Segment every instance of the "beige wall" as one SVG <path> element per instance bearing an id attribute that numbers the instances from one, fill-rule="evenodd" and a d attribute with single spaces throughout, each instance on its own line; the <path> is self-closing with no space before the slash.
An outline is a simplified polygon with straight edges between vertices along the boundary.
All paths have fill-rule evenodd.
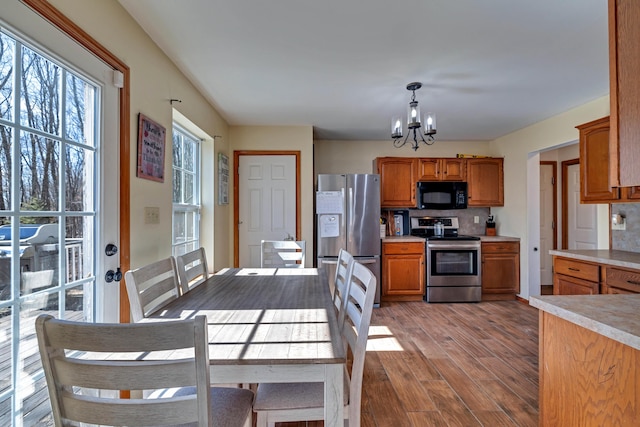
<path id="1" fill-rule="evenodd" d="M 313 265 L 313 244 L 314 214 L 313 210 L 314 202 L 313 145 L 313 130 L 311 126 L 232 126 L 230 129 L 231 151 L 238 150 L 291 150 L 300 151 L 301 219 L 302 240 L 307 240 L 307 254 L 306 263 L 309 267 Z M 234 184 L 233 179 L 235 165 L 230 165 L 230 194 Z M 231 254 L 233 250 L 233 233 L 228 238 L 228 250 Z M 233 214 L 226 223 L 229 229 L 233 231 Z M 233 201 L 230 201 L 232 207 Z"/>
<path id="2" fill-rule="evenodd" d="M 169 136 L 171 131 L 173 111 L 169 99 L 180 99 L 182 103 L 174 103 L 173 107 L 201 129 L 205 136 L 203 170 L 213 174 L 218 169 L 213 157 L 220 151 L 228 154 L 228 126 L 218 113 L 153 42 L 148 37 L 117 1 L 111 0 L 80 1 L 76 0 L 51 0 L 52 4 L 131 68 L 131 171 L 131 266 L 135 267 L 171 255 L 171 232 L 172 192 L 170 135 L 167 140 L 165 163 L 165 183 L 159 183 L 136 178 L 136 167 L 137 115 L 141 112 L 166 128 Z M 210 258 L 215 254 L 215 268 L 228 265 L 228 227 L 221 220 L 214 231 L 212 222 L 204 225 L 204 242 Z M 226 219 L 229 215 L 229 206 L 219 206 L 213 203 L 214 197 L 208 196 L 204 212 L 210 217 L 214 216 Z M 143 224 L 143 213 L 146 206 L 160 208 L 160 225 Z M 213 147 L 212 135 L 221 135 Z M 204 185 L 203 191 L 213 191 Z M 217 236 L 214 242 L 212 232 Z"/>

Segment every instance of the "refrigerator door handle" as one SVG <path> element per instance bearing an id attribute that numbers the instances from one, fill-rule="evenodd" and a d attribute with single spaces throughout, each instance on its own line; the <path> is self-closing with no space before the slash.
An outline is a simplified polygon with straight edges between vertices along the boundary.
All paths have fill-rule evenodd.
<path id="1" fill-rule="evenodd" d="M 356 261 L 364 265 L 365 264 L 374 264 L 378 262 L 379 260 L 379 258 L 366 258 L 368 259 L 357 258 Z"/>
<path id="2" fill-rule="evenodd" d="M 338 264 L 337 258 L 330 260 L 329 259 L 325 260 L 324 259 L 320 261 L 323 264 L 327 264 L 334 265 Z"/>

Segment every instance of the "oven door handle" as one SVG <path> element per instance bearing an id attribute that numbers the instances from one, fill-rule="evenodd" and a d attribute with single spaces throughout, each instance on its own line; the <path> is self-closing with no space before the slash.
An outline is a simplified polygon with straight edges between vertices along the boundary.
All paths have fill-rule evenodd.
<path id="1" fill-rule="evenodd" d="M 427 246 L 428 249 L 443 249 L 456 250 L 473 249 L 480 250 L 481 247 L 479 243 L 475 242 L 476 243 L 470 243 L 449 241 L 445 243 L 446 242 L 436 242 L 428 241 Z"/>

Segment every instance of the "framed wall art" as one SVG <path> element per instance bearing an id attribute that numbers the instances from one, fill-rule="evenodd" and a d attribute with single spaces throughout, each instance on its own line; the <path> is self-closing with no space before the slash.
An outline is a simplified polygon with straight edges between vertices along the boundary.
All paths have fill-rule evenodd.
<path id="1" fill-rule="evenodd" d="M 227 156 L 219 152 L 218 157 L 218 205 L 225 205 L 229 203 L 228 198 L 229 176 L 229 160 Z"/>
<path id="2" fill-rule="evenodd" d="M 147 179 L 158 182 L 164 182 L 165 144 L 166 131 L 164 127 L 140 113 L 138 125 L 138 149 L 137 172 L 137 177 Z"/>

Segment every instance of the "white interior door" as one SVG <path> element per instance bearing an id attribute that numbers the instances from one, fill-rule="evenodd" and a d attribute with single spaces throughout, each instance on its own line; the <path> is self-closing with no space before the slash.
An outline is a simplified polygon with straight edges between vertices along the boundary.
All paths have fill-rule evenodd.
<path id="1" fill-rule="evenodd" d="M 548 251 L 554 248 L 554 234 L 556 231 L 554 213 L 554 207 L 553 207 L 555 187 L 553 173 L 554 167 L 550 164 L 541 164 L 540 167 L 540 260 L 540 285 L 553 285 L 552 258 Z"/>
<path id="2" fill-rule="evenodd" d="M 260 240 L 283 240 L 287 238 L 296 238 L 296 159 L 294 155 L 248 155 L 239 157 L 238 173 L 239 187 L 239 267 L 260 267 Z"/>
<path id="3" fill-rule="evenodd" d="M 597 249 L 597 206 L 593 204 L 580 204 L 580 173 L 579 164 L 568 166 L 567 199 L 567 210 L 568 228 L 567 232 L 568 238 L 568 249 Z"/>

